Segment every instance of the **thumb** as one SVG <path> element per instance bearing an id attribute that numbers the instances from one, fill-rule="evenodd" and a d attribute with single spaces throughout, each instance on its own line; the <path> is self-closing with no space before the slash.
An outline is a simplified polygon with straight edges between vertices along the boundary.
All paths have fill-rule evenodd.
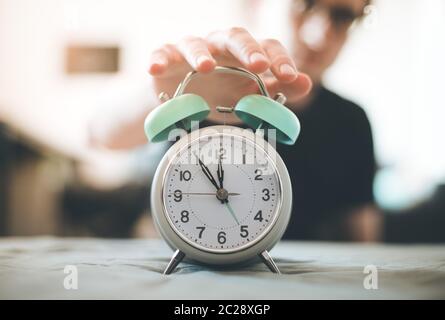
<path id="1" fill-rule="evenodd" d="M 303 98 L 308 95 L 312 87 L 312 82 L 308 75 L 303 73 L 299 73 L 298 77 L 294 81 L 286 83 L 281 82 L 274 77 L 270 77 L 263 79 L 269 92 L 272 97 L 276 95 L 279 92 L 283 93 L 287 98 L 287 102 L 291 104 L 297 102 Z"/>

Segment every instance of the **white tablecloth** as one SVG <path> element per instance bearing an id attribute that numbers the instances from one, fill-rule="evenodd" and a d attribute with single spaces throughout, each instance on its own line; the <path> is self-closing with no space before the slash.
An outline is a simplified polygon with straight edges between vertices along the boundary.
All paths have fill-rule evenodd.
<path id="1" fill-rule="evenodd" d="M 210 269 L 195 265 L 182 263 L 174 274 L 167 276 L 160 274 L 171 257 L 171 250 L 160 240 L 142 240 L 65 239 L 61 238 L 39 237 L 35 238 L 0 238 L 0 299 L 198 299 L 306 299 L 310 298 L 325 299 L 404 299 L 445 298 L 445 246 L 400 246 L 299 242 L 281 242 L 271 252 L 283 274 L 273 274 L 261 263 L 245 269 L 227 271 Z M 363 283 L 366 276 L 363 272 L 365 265 L 376 265 L 378 273 L 378 290 L 365 289 Z M 63 285 L 66 275 L 64 269 L 66 265 L 75 265 L 78 271 L 78 290 L 66 290 Z"/>

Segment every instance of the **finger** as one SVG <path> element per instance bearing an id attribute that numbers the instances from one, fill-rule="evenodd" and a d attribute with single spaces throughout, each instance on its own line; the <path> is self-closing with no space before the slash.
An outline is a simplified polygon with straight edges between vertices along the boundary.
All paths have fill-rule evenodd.
<path id="1" fill-rule="evenodd" d="M 151 55 L 148 69 L 149 73 L 154 76 L 158 76 L 164 73 L 168 68 L 170 66 L 174 64 L 183 60 L 182 56 L 173 44 L 167 44 L 154 51 Z"/>
<path id="2" fill-rule="evenodd" d="M 209 51 L 207 44 L 203 39 L 196 37 L 187 37 L 179 43 L 177 47 L 179 51 L 194 70 L 205 73 L 213 70 L 216 66 L 216 62 L 213 57 Z"/>
<path id="3" fill-rule="evenodd" d="M 169 61 L 167 53 L 165 52 L 161 49 L 156 49 L 151 55 L 149 64 L 148 71 L 153 76 L 161 74 L 164 72 L 168 65 Z"/>
<path id="4" fill-rule="evenodd" d="M 243 28 L 234 27 L 226 31 L 219 31 L 211 33 L 207 38 L 207 40 L 211 47 L 223 54 L 229 53 L 245 67 L 251 71 L 256 73 L 260 73 L 265 71 L 269 68 L 270 62 L 260 44 L 250 35 L 248 31 Z"/>
<path id="5" fill-rule="evenodd" d="M 279 92 L 283 93 L 287 99 L 287 103 L 290 104 L 297 102 L 304 97 L 309 93 L 312 87 L 312 82 L 309 77 L 309 76 L 303 73 L 299 73 L 298 77 L 293 81 L 285 83 L 280 81 L 274 77 L 270 77 L 263 80 L 265 83 L 270 95 L 273 97 Z"/>
<path id="6" fill-rule="evenodd" d="M 278 40 L 272 39 L 267 39 L 263 41 L 262 40 L 261 44 L 268 57 L 271 62 L 270 68 L 275 77 L 279 80 L 285 82 L 290 82 L 294 81 L 298 77 L 298 73 L 297 69 L 293 60 L 288 53 L 286 49 Z"/>

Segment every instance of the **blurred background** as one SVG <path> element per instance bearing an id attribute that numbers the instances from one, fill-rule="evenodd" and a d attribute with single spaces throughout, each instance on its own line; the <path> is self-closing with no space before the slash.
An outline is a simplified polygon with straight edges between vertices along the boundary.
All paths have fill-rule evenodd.
<path id="1" fill-rule="evenodd" d="M 92 121 L 105 129 L 113 118 L 131 117 L 134 110 L 146 108 L 150 96 L 148 75 L 146 68 L 151 51 L 165 42 L 175 42 L 187 35 L 205 36 L 209 31 L 234 26 L 246 27 L 257 38 L 273 37 L 288 43 L 287 1 L 259 0 L 166 0 L 160 1 L 122 0 L 0 0 L 0 235 L 29 235 L 50 234 L 64 236 L 140 237 L 156 236 L 149 214 L 148 192 L 151 178 L 167 145 L 153 144 L 128 152 L 113 152 L 89 147 L 88 133 Z M 375 182 L 374 191 L 379 206 L 388 209 L 400 209 L 412 206 L 428 197 L 445 178 L 445 106 L 442 98 L 445 72 L 445 2 L 441 0 L 376 0 L 368 7 L 365 19 L 351 30 L 351 36 L 340 57 L 325 78 L 326 86 L 364 107 L 371 122 L 379 168 Z"/>

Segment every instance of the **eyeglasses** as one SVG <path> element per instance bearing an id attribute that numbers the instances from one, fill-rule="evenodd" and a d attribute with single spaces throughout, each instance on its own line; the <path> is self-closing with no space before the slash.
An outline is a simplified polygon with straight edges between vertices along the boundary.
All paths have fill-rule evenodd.
<path id="1" fill-rule="evenodd" d="M 292 9 L 294 14 L 304 18 L 308 16 L 313 13 L 322 11 L 327 13 L 327 15 L 335 28 L 338 30 L 346 30 L 352 25 L 354 21 L 358 20 L 363 17 L 363 12 L 357 13 L 351 8 L 346 7 L 341 5 L 333 6 L 328 6 L 320 3 L 316 0 L 293 0 Z"/>

